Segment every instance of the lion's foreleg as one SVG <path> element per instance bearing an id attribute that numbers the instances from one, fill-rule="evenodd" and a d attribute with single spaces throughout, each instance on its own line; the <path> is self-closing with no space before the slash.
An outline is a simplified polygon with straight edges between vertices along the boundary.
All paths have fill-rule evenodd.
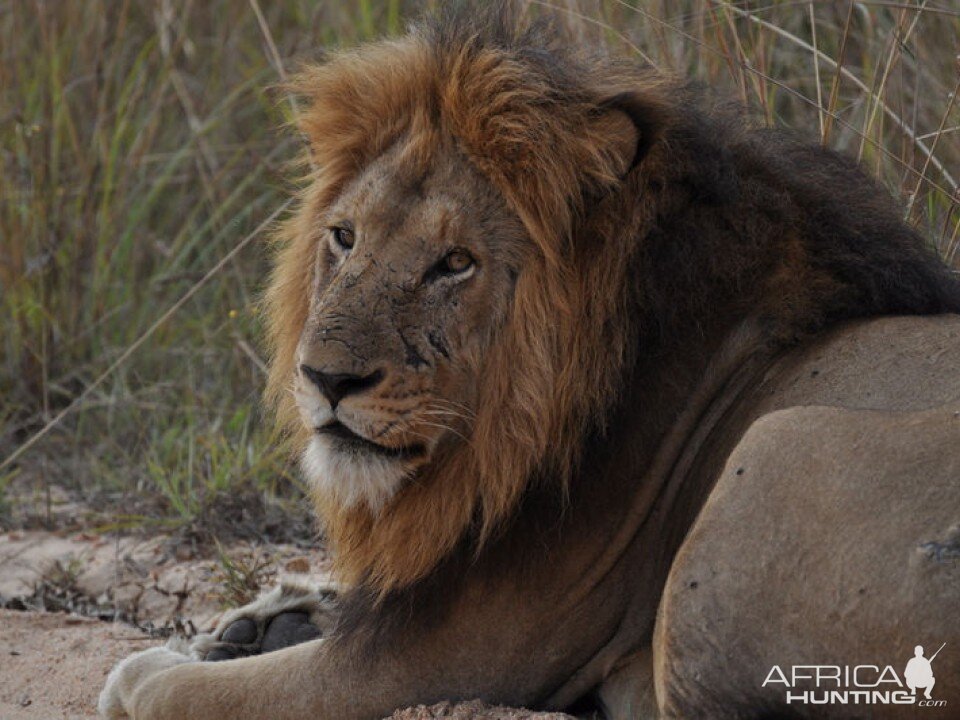
<path id="1" fill-rule="evenodd" d="M 332 674 L 322 670 L 330 664 L 324 661 L 323 639 L 291 647 L 269 654 L 217 663 L 187 662 L 158 672 L 142 683 L 126 701 L 125 710 L 132 720 L 175 720 L 183 718 L 203 718 L 207 720 L 226 720 L 236 718 L 248 720 L 279 720 L 309 717 L 316 718 L 351 717 L 343 706 L 346 700 L 343 693 L 332 680 Z"/>
<path id="2" fill-rule="evenodd" d="M 295 645 L 273 652 L 221 662 L 203 662 L 187 653 L 176 659 L 176 647 L 133 657 L 104 694 L 109 706 L 102 705 L 106 717 L 118 720 L 173 720 L 177 718 L 202 718 L 206 720 L 364 720 L 387 716 L 397 708 L 443 700 L 481 698 L 491 702 L 515 705 L 543 702 L 542 698 L 566 681 L 573 670 L 566 658 L 577 658 L 597 641 L 594 635 L 605 631 L 586 622 L 596 614 L 568 616 L 559 624 L 548 611 L 558 603 L 553 595 L 550 606 L 531 612 L 541 598 L 492 593 L 480 601 L 459 603 L 441 623 L 431 626 L 419 621 L 394 626 L 375 624 L 369 628 Z M 544 657 L 557 659 L 552 662 L 538 662 Z"/>
<path id="3" fill-rule="evenodd" d="M 122 692 L 113 694 L 111 707 L 100 706 L 102 714 L 112 720 L 182 720 L 187 717 L 209 720 L 358 720 L 385 716 L 396 706 L 405 705 L 418 680 L 415 669 L 398 664 L 375 662 L 365 666 L 351 659 L 345 648 L 324 640 L 315 640 L 270 653 L 222 662 L 204 662 L 192 660 L 185 656 L 171 663 L 172 651 L 158 647 L 152 655 L 141 654 L 130 659 L 133 672 L 124 679 Z M 168 660 L 164 668 L 157 667 L 157 661 Z"/>
<path id="4" fill-rule="evenodd" d="M 412 642 L 412 646 L 396 647 L 369 653 L 348 639 L 320 640 L 292 646 L 275 652 L 223 662 L 186 661 L 144 676 L 129 695 L 122 696 L 111 719 L 154 720 L 181 720 L 188 717 L 215 720 L 368 720 L 389 715 L 395 708 L 451 697 L 476 697 L 475 691 L 466 694 L 456 677 L 459 651 L 444 641 L 437 645 Z"/>

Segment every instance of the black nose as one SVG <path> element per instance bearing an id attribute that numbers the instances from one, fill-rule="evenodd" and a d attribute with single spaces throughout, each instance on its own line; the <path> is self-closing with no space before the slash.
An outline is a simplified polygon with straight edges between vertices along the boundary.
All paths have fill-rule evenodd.
<path id="1" fill-rule="evenodd" d="M 309 380 L 314 383 L 331 404 L 331 409 L 335 409 L 340 401 L 345 397 L 363 392 L 379 384 L 383 377 L 383 372 L 378 370 L 365 376 L 341 373 L 325 373 L 306 365 L 301 365 L 300 369 Z"/>

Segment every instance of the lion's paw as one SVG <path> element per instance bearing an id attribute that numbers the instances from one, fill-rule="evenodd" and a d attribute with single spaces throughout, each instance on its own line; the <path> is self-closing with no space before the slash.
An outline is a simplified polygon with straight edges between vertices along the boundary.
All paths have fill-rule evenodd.
<path id="1" fill-rule="evenodd" d="M 283 580 L 280 585 L 251 603 L 225 614 L 212 633 L 197 636 L 191 641 L 190 654 L 195 659 L 207 661 L 221 661 L 269 652 L 322 637 L 335 621 L 335 601 L 337 589 L 331 586 L 318 587 L 295 580 Z"/>
<path id="2" fill-rule="evenodd" d="M 99 697 L 97 707 L 100 717 L 106 720 L 125 720 L 129 717 L 128 710 L 135 690 L 151 677 L 160 672 L 180 664 L 196 661 L 187 653 L 189 649 L 184 640 L 177 638 L 169 641 L 165 646 L 155 647 L 132 654 L 116 665 L 108 675 L 104 688 Z"/>

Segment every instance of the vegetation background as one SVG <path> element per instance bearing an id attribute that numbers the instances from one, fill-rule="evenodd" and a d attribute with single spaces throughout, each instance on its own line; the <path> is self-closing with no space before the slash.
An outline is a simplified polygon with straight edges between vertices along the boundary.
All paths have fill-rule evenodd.
<path id="1" fill-rule="evenodd" d="M 407 19 L 435 3 L 394 0 L 7 0 L 0 10 L 0 528 L 161 528 L 208 538 L 236 535 L 273 539 L 310 534 L 300 482 L 283 446 L 256 409 L 264 375 L 256 305 L 269 268 L 269 248 L 262 225 L 296 189 L 298 138 L 288 127 L 293 102 L 273 87 L 302 62 L 319 58 L 322 51 L 401 31 Z M 960 261 L 960 102 L 960 7 L 955 0 L 838 1 L 720 0 L 528 0 L 529 13 L 557 7 L 579 42 L 599 42 L 669 72 L 697 78 L 754 106 L 760 122 L 791 127 L 857 158 L 901 199 L 905 215 L 955 267 Z"/>

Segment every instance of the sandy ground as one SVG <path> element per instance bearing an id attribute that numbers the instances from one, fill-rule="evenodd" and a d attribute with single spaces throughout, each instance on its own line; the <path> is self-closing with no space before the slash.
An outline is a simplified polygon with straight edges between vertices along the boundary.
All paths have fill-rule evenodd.
<path id="1" fill-rule="evenodd" d="M 62 614 L 6 611 L 0 610 L 0 717 L 4 720 L 51 720 L 95 717 L 96 698 L 110 668 L 127 654 L 148 647 L 156 641 L 128 626 Z"/>
<path id="2" fill-rule="evenodd" d="M 221 579 L 213 559 L 183 556 L 163 538 L 111 540 L 88 534 L 70 535 L 41 532 L 11 532 L 0 535 L 0 598 L 24 598 L 28 607 L 36 607 L 38 585 L 46 589 L 39 597 L 68 598 L 69 606 L 83 613 L 102 614 L 103 610 L 117 609 L 143 626 L 156 628 L 185 627 L 202 631 L 212 627 L 221 612 Z M 0 720 L 52 720 L 95 717 L 96 698 L 111 667 L 126 655 L 162 642 L 125 622 L 113 623 L 66 613 L 0 610 Z M 562 720 L 570 716 L 485 706 L 479 703 L 445 704 L 399 710 L 389 720 Z M 327 560 L 322 553 L 308 553 L 291 546 L 271 546 L 264 581 L 271 585 L 279 575 L 304 573 L 318 579 L 327 572 Z M 240 545 L 228 551 L 238 558 L 261 550 Z M 63 595 L 57 593 L 64 583 L 70 587 Z M 70 568 L 67 583 L 62 576 L 64 568 Z"/>
<path id="3" fill-rule="evenodd" d="M 0 610 L 0 720 L 26 720 L 85 719 L 96 718 L 95 707 L 97 697 L 111 666 L 129 653 L 146 648 L 158 642 L 130 626 L 110 623 L 58 613 L 21 612 Z M 566 720 L 569 716 L 550 713 L 535 713 L 521 709 L 492 708 L 476 702 L 457 704 L 444 703 L 428 707 L 421 706 L 395 712 L 389 720 Z"/>

